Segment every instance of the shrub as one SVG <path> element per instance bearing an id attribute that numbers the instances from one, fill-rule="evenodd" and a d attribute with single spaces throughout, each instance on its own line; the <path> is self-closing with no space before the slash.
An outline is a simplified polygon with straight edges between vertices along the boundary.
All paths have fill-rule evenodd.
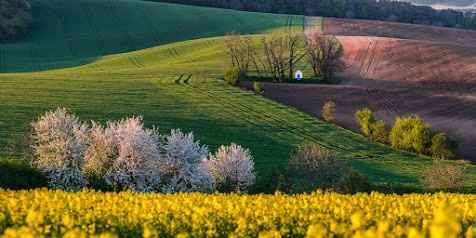
<path id="1" fill-rule="evenodd" d="M 260 193 L 269 194 L 273 194 L 277 192 L 281 192 L 288 193 L 292 191 L 292 174 L 287 166 L 280 164 L 275 165 L 271 165 L 267 170 L 260 173 L 260 176 L 257 176 L 255 184 L 249 189 L 249 192 L 255 194 Z"/>
<path id="2" fill-rule="evenodd" d="M 431 141 L 431 149 L 430 147 L 432 157 L 434 158 L 441 159 L 447 159 L 453 156 L 454 156 L 453 151 L 455 149 L 451 142 L 448 138 L 445 133 L 440 132 L 435 134 L 434 134 Z"/>
<path id="3" fill-rule="evenodd" d="M 372 111 L 368 108 L 364 108 L 359 110 L 355 113 L 355 117 L 356 121 L 359 126 L 362 133 L 369 138 L 374 141 L 378 141 L 384 143 L 388 142 L 388 130 L 387 126 L 383 120 L 377 121 L 376 120 Z"/>
<path id="4" fill-rule="evenodd" d="M 418 116 L 412 117 L 397 117 L 394 126 L 391 130 L 390 135 L 390 142 L 393 148 L 416 152 L 416 153 L 424 154 L 431 143 L 430 138 L 431 133 L 431 129 L 430 125 L 426 123 Z"/>
<path id="5" fill-rule="evenodd" d="M 259 82 L 254 81 L 256 82 L 253 82 L 253 88 L 256 93 L 261 94 L 264 90 L 263 84 Z"/>
<path id="6" fill-rule="evenodd" d="M 48 176 L 50 187 L 71 190 L 76 190 L 86 186 L 87 182 L 81 170 L 84 163 L 84 155 L 87 149 L 88 137 L 88 127 L 80 122 L 78 118 L 68 112 L 63 107 L 54 111 L 48 112 L 32 123 L 33 132 L 32 136 L 33 142 L 33 152 L 34 154 L 33 165 Z"/>
<path id="7" fill-rule="evenodd" d="M 352 194 L 359 192 L 369 192 L 372 190 L 372 186 L 367 177 L 357 172 L 352 170 L 340 183 L 338 187 L 338 191 L 343 193 Z"/>
<path id="8" fill-rule="evenodd" d="M 423 171 L 421 180 L 424 186 L 429 190 L 457 191 L 462 189 L 464 185 L 464 177 L 466 166 L 463 162 L 446 163 L 440 160 L 434 160 L 430 167 Z"/>
<path id="9" fill-rule="evenodd" d="M 310 188 L 333 189 L 338 189 L 339 186 L 344 178 L 351 172 L 350 167 L 345 161 L 338 159 L 335 153 L 323 148 L 316 144 L 305 144 L 299 148 L 297 152 L 293 155 L 289 163 L 290 170 L 296 175 L 307 180 L 308 181 L 297 181 L 301 183 L 309 183 Z"/>
<path id="10" fill-rule="evenodd" d="M 242 75 L 239 68 L 235 67 L 232 67 L 225 69 L 224 77 L 225 81 L 229 83 L 231 85 L 235 86 L 239 84 L 241 79 Z"/>
<path id="11" fill-rule="evenodd" d="M 215 181 L 215 185 L 218 191 L 225 192 L 236 191 L 240 192 L 247 191 L 249 187 L 253 185 L 255 181 L 254 166 L 253 158 L 249 150 L 242 148 L 240 145 L 232 144 L 229 146 L 221 146 L 215 154 L 211 155 L 207 163 Z"/>
<path id="12" fill-rule="evenodd" d="M 104 173 L 105 182 L 117 189 L 129 189 L 135 191 L 157 191 L 160 187 L 160 139 L 157 130 L 144 129 L 141 117 L 133 117 L 113 123 L 109 123 L 107 129 L 97 129 L 97 134 L 104 133 L 103 135 L 99 135 L 94 148 L 101 148 L 101 143 L 105 144 L 110 143 L 108 148 L 103 151 L 93 151 L 88 159 L 89 168 L 96 168 L 92 171 Z M 108 135 L 113 137 L 108 141 L 101 141 L 104 137 L 106 140 Z M 112 157 L 117 154 L 116 158 Z"/>
<path id="13" fill-rule="evenodd" d="M 380 142 L 385 143 L 388 141 L 388 130 L 387 126 L 383 120 L 379 120 L 371 124 L 370 127 L 371 134 L 370 137 L 372 140 Z"/>
<path id="14" fill-rule="evenodd" d="M 196 191 L 207 192 L 213 190 L 214 185 L 213 178 L 206 165 L 206 158 L 208 154 L 208 150 L 206 146 L 201 146 L 199 142 L 194 140 L 193 133 L 185 134 L 178 130 L 172 130 L 170 135 L 166 137 L 165 148 L 165 154 L 161 161 L 161 168 L 165 186 L 161 189 L 165 192 L 189 192 Z"/>
<path id="15" fill-rule="evenodd" d="M 325 121 L 330 122 L 334 122 L 335 120 L 335 108 L 336 106 L 334 102 L 332 101 L 327 101 L 324 105 L 322 111 L 322 115 Z"/>
<path id="16" fill-rule="evenodd" d="M 48 186 L 47 179 L 41 172 L 34 168 L 29 165 L 26 161 L 22 160 L 16 160 L 0 159 L 0 188 L 9 189 L 30 189 L 44 187 Z"/>
<path id="17" fill-rule="evenodd" d="M 368 108 L 362 108 L 364 109 L 358 110 L 355 114 L 355 118 L 359 126 L 361 131 L 365 136 L 370 137 L 372 129 L 372 125 L 375 121 L 375 119 L 372 111 Z"/>

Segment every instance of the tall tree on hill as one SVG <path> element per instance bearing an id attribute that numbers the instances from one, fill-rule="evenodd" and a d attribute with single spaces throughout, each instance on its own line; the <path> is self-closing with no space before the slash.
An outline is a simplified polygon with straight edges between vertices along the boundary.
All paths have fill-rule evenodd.
<path id="1" fill-rule="evenodd" d="M 254 63 L 255 55 L 256 54 L 255 49 L 253 46 L 252 39 L 249 37 L 244 37 L 237 33 L 232 32 L 226 35 L 224 42 L 227 54 L 229 55 L 232 66 L 238 68 L 242 74 L 247 74 L 249 70 L 251 64 Z"/>
<path id="2" fill-rule="evenodd" d="M 267 35 L 262 38 L 262 43 L 265 57 L 264 64 L 265 71 L 268 72 L 275 81 L 281 81 L 287 78 L 292 79 L 297 63 L 305 57 L 305 53 L 300 51 L 304 42 L 304 34 L 289 30 L 284 32 Z"/>
<path id="3" fill-rule="evenodd" d="M 319 32 L 312 32 L 307 34 L 306 39 L 306 47 L 307 61 L 312 67 L 315 76 L 320 76 L 326 80 L 332 80 L 335 72 L 343 70 L 345 66 L 344 62 L 342 61 L 343 49 L 341 44 L 336 37 L 332 36 L 324 35 Z"/>

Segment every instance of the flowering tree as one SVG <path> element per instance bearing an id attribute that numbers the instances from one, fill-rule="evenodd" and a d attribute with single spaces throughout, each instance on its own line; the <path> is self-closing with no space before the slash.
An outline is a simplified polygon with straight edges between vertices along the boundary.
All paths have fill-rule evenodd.
<path id="1" fill-rule="evenodd" d="M 233 143 L 229 146 L 221 146 L 215 154 L 216 155 L 211 155 L 207 163 L 210 170 L 213 175 L 218 191 L 246 191 L 255 182 L 254 165 L 253 158 L 249 150 Z"/>
<path id="2" fill-rule="evenodd" d="M 35 156 L 33 164 L 48 175 L 51 187 L 69 190 L 77 190 L 88 185 L 107 185 L 119 190 L 125 189 L 141 192 L 153 191 L 172 192 L 208 192 L 214 190 L 214 177 L 211 172 L 219 179 L 221 174 L 225 181 L 231 181 L 235 190 L 243 191 L 254 182 L 253 163 L 249 152 L 236 145 L 222 148 L 211 160 L 207 160 L 208 149 L 193 138 L 193 133 L 186 134 L 178 130 L 172 130 L 169 136 L 161 137 L 157 130 L 144 128 L 141 117 L 134 117 L 115 122 L 109 122 L 105 127 L 93 121 L 91 127 L 79 121 L 77 117 L 68 113 L 66 108 L 47 113 L 32 124 Z"/>
<path id="3" fill-rule="evenodd" d="M 106 129 L 101 125 L 97 123 L 93 122 L 93 124 L 89 134 L 89 139 L 90 143 L 85 155 L 85 164 L 83 170 L 89 178 L 102 178 L 107 172 L 111 168 L 114 161 L 118 156 L 118 143 L 115 130 L 114 123 L 108 123 Z"/>
<path id="4" fill-rule="evenodd" d="M 77 190 L 86 186 L 87 182 L 81 170 L 84 163 L 84 155 L 87 149 L 88 139 L 88 126 L 80 122 L 78 118 L 70 113 L 64 108 L 60 108 L 54 111 L 50 111 L 45 114 L 32 123 L 33 135 L 32 133 L 33 144 L 32 146 L 34 154 L 33 165 L 46 174 L 49 180 L 50 187 L 68 190 Z"/>
<path id="5" fill-rule="evenodd" d="M 155 191 L 159 189 L 160 183 L 160 144 L 159 135 L 156 130 L 144 129 L 141 117 L 133 117 L 113 123 L 109 123 L 107 128 L 103 129 L 97 129 L 98 137 L 94 148 L 107 148 L 103 151 L 95 152 L 91 152 L 91 156 L 87 158 L 91 163 L 90 168 L 94 168 L 94 165 L 105 166 L 102 168 L 92 170 L 95 171 L 104 172 L 105 181 L 116 188 L 127 189 L 135 191 Z M 107 136 L 112 136 L 112 139 L 108 139 Z"/>
<path id="6" fill-rule="evenodd" d="M 172 130 L 170 135 L 166 137 L 164 145 L 165 150 L 165 154 L 161 161 L 161 167 L 162 175 L 165 181 L 162 191 L 167 192 L 191 192 L 196 191 L 207 192 L 213 190 L 213 179 L 205 164 L 205 160 L 208 153 L 208 150 L 206 146 L 201 146 L 198 141 L 195 141 L 192 133 L 185 134 L 179 130 Z"/>

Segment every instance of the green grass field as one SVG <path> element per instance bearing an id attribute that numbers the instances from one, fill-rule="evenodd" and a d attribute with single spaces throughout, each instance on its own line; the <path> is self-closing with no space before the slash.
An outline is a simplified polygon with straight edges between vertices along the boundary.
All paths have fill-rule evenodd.
<path id="1" fill-rule="evenodd" d="M 39 30 L 42 26 L 37 24 L 32 36 L 24 42 L 1 46 L 3 58 L 1 70 L 9 72 L 16 71 L 30 71 L 59 68 L 51 71 L 0 74 L 0 146 L 4 147 L 0 155 L 6 157 L 9 145 L 14 144 L 27 132 L 29 123 L 40 114 L 47 110 L 62 106 L 69 108 L 83 119 L 105 121 L 133 115 L 142 115 L 147 126 L 158 126 L 163 133 L 175 127 L 194 132 L 199 139 L 213 150 L 220 145 L 235 142 L 251 149 L 255 157 L 258 171 L 262 175 L 275 166 L 285 164 L 294 147 L 304 142 L 315 142 L 337 151 L 350 160 L 354 167 L 371 178 L 372 182 L 388 182 L 412 186 L 418 185 L 418 175 L 431 161 L 427 158 L 393 150 L 386 146 L 369 142 L 366 138 L 344 129 L 321 121 L 306 114 L 256 95 L 227 85 L 220 79 L 226 59 L 222 46 L 223 38 L 206 38 L 236 29 L 248 33 L 264 32 L 289 25 L 302 25 L 303 17 L 249 13 L 137 1 L 80 0 L 69 3 L 62 1 L 43 0 L 35 3 L 36 10 L 51 9 L 40 21 L 47 25 L 48 31 Z M 71 52 L 67 47 L 62 35 L 49 35 L 48 32 L 65 28 L 64 22 L 68 22 L 66 29 L 73 30 L 78 37 L 84 34 L 88 40 L 76 39 Z M 78 13 L 66 13 L 76 3 L 82 14 L 94 16 L 89 24 L 80 21 L 73 23 Z M 118 25 L 100 14 L 110 8 L 125 16 Z M 138 49 L 157 43 L 157 38 L 164 42 L 178 42 L 127 53 L 103 56 L 109 53 Z M 154 21 L 132 15 L 126 15 L 128 8 L 147 10 L 147 16 Z M 472 166 L 468 178 L 468 185 L 475 185 L 476 169 Z M 37 45 L 32 56 L 26 48 Z M 124 33 L 125 28 L 137 34 Z M 62 22 L 57 21 L 58 14 L 62 16 Z M 31 64 L 20 64 L 28 59 Z M 14 52 L 6 57 L 4 52 Z M 103 7 L 103 11 L 98 10 L 95 6 Z M 59 48 L 51 49 L 56 43 Z M 204 39 L 183 41 L 197 38 Z M 56 22 L 58 28 L 52 27 Z"/>
<path id="2" fill-rule="evenodd" d="M 231 31 L 236 31 L 246 33 L 256 33 L 288 24 L 302 24 L 302 17 L 295 17 L 294 23 L 290 22 L 291 17 L 280 15 L 262 14 L 227 10 L 176 5 L 135 0 L 80 0 L 76 1 L 52 0 L 32 0 L 34 23 L 31 35 L 20 42 L 0 45 L 0 72 L 15 72 L 36 71 L 80 65 L 93 61 L 97 58 L 109 54 L 132 51 L 162 44 L 206 37 L 219 36 Z"/>

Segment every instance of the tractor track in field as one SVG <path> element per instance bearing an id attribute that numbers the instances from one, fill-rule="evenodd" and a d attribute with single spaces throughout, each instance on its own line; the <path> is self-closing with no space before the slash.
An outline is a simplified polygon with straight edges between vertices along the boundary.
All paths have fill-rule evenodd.
<path id="1" fill-rule="evenodd" d="M 190 90 L 197 91 L 194 94 L 204 95 L 206 101 L 210 101 L 214 103 L 218 103 L 221 105 L 225 105 L 226 113 L 236 118 L 240 118 L 248 124 L 258 126 L 262 124 L 256 123 L 256 119 L 266 122 L 273 129 L 291 134 L 306 141 L 312 141 L 326 148 L 335 150 L 343 153 L 346 152 L 351 152 L 351 150 L 341 146 L 327 144 L 323 142 L 322 138 L 316 135 L 317 133 L 304 129 L 302 125 L 294 125 L 276 115 L 261 110 L 257 110 L 254 108 L 242 103 L 235 103 L 234 97 L 235 93 L 228 91 L 222 92 L 224 91 L 217 92 L 208 90 L 208 89 L 200 86 L 200 84 L 191 84 L 187 82 L 194 76 L 190 75 L 187 76 L 181 75 L 174 80 L 175 83 L 186 87 Z M 251 115 L 247 118 L 243 118 L 242 115 Z M 253 100 L 248 102 L 252 104 Z M 313 123 L 310 120 L 309 123 Z"/>
<path id="2" fill-rule="evenodd" d="M 139 68 L 143 68 L 146 66 L 141 62 L 140 62 L 139 58 L 140 60 L 140 58 L 136 56 L 132 56 L 128 57 L 129 60 L 136 68 L 141 69 Z"/>

